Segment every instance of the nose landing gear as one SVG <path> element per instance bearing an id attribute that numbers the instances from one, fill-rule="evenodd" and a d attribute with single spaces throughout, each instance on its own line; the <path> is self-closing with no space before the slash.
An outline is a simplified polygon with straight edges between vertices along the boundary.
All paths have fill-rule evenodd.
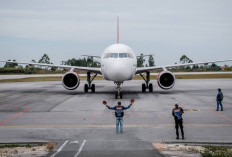
<path id="1" fill-rule="evenodd" d="M 98 74 L 93 75 L 92 80 L 91 77 L 91 73 L 89 72 L 87 72 L 87 80 L 88 84 L 85 84 L 84 87 L 84 92 L 87 93 L 89 89 L 94 93 L 95 91 L 95 84 L 91 84 L 94 79 L 97 75 Z"/>
<path id="2" fill-rule="evenodd" d="M 153 92 L 153 84 L 148 82 L 150 82 L 150 72 L 146 72 L 146 74 L 140 74 L 140 75 L 143 79 L 143 80 L 146 82 L 142 84 L 142 92 L 146 92 L 146 89 L 150 90 L 149 91 L 149 92 Z M 143 76 L 146 75 L 146 78 Z"/>
<path id="3" fill-rule="evenodd" d="M 117 93 L 115 93 L 115 99 L 122 99 L 121 87 L 119 86 L 124 82 L 115 82 L 115 83 L 117 86 Z"/>

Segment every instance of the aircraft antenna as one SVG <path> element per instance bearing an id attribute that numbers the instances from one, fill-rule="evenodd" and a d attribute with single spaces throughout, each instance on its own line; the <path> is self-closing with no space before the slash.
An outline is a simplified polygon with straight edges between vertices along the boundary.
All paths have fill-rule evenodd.
<path id="1" fill-rule="evenodd" d="M 119 16 L 117 16 L 117 43 L 119 43 Z"/>

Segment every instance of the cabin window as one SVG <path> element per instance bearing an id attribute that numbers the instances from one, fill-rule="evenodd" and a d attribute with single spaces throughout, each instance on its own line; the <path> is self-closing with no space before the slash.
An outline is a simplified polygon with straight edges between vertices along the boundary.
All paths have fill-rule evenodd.
<path id="1" fill-rule="evenodd" d="M 127 54 L 125 53 L 119 53 L 119 58 L 127 58 Z"/>

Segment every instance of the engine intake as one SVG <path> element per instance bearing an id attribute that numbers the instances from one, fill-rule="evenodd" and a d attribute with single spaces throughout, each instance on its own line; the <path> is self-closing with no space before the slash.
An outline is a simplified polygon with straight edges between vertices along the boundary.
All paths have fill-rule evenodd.
<path id="1" fill-rule="evenodd" d="M 160 88 L 165 89 L 170 89 L 174 86 L 175 82 L 175 77 L 171 72 L 167 71 L 164 71 L 160 72 L 157 78 L 158 84 Z"/>
<path id="2" fill-rule="evenodd" d="M 78 87 L 80 83 L 80 79 L 79 75 L 75 72 L 71 72 L 72 71 L 65 73 L 65 74 L 62 79 L 63 86 L 67 89 L 69 90 L 73 90 L 77 88 Z"/>

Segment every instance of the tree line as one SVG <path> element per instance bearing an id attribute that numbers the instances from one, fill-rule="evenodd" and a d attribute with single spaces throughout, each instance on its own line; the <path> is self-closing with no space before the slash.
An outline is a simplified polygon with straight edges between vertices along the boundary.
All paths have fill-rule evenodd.
<path id="1" fill-rule="evenodd" d="M 66 69 L 51 67 L 46 67 L 44 68 L 40 66 L 28 65 L 24 67 L 21 66 L 16 63 L 5 63 L 4 68 L 0 68 L 0 73 L 23 73 L 27 74 L 40 73 L 62 73 L 66 71 Z M 100 62 L 96 60 L 94 60 L 94 57 L 89 56 L 91 57 L 77 59 L 73 58 L 66 61 L 62 61 L 60 65 L 78 66 L 87 67 L 100 67 Z M 171 71 L 216 71 L 220 70 L 220 66 L 217 65 L 213 63 L 213 64 L 205 66 L 205 65 L 184 66 L 176 68 L 172 68 Z M 148 61 L 146 64 L 146 57 L 145 57 L 142 52 L 137 58 L 137 67 L 148 67 L 155 66 L 155 63 L 153 55 L 149 55 L 148 57 Z M 38 61 L 38 63 L 51 64 L 54 64 L 50 61 L 50 57 L 46 54 L 44 54 Z M 192 60 L 188 57 L 186 55 L 182 55 L 179 60 L 180 65 L 181 64 L 189 63 L 193 63 L 193 60 Z M 227 66 L 225 70 L 227 70 L 231 71 L 232 67 Z M 37 63 L 34 59 L 30 62 L 34 63 Z M 174 63 L 177 64 L 179 64 L 178 63 Z M 15 61 L 17 60 L 12 60 Z"/>
<path id="2" fill-rule="evenodd" d="M 140 56 L 137 57 L 137 67 L 144 67 L 144 63 L 146 68 L 147 67 L 149 66 L 150 67 L 155 66 L 155 63 L 153 55 L 149 55 L 148 62 L 148 66 L 147 63 L 145 65 L 146 60 L 142 52 L 140 55 Z"/>
<path id="3" fill-rule="evenodd" d="M 175 72 L 176 71 L 184 71 L 188 72 L 195 71 L 216 71 L 223 70 L 220 66 L 219 66 L 214 63 L 210 64 L 212 65 L 199 65 L 183 66 L 175 68 L 170 69 L 170 70 Z M 146 61 L 144 56 L 142 52 L 139 57 L 137 59 L 137 67 L 147 67 L 155 66 L 155 63 L 153 55 L 149 55 L 148 64 L 148 65 L 146 64 L 145 63 Z M 179 62 L 174 63 L 177 64 L 182 64 L 193 63 L 193 60 L 186 56 L 187 55 L 182 55 L 179 60 Z M 224 70 L 229 71 L 232 71 L 232 67 L 230 67 L 227 65 L 225 65 L 225 69 Z M 143 65 L 145 64 L 145 66 Z"/>
<path id="4" fill-rule="evenodd" d="M 0 68 L 0 73 L 21 73 L 30 74 L 43 73 L 41 74 L 50 73 L 63 73 L 67 70 L 63 68 L 48 67 L 44 67 L 36 65 L 27 65 L 24 67 L 15 63 L 5 63 L 4 68 Z M 85 58 L 81 58 L 77 59 L 73 58 L 66 61 L 62 61 L 61 64 L 62 65 L 78 66 L 87 67 L 100 67 L 100 62 L 95 60 L 94 59 L 92 56 Z M 46 54 L 44 54 L 38 61 L 38 63 L 50 64 L 54 64 L 50 61 L 50 57 Z M 32 63 L 37 63 L 33 58 L 31 62 Z M 15 62 L 17 61 L 15 60 L 11 60 Z M 7 61 L 12 61 L 10 60 L 9 60 Z"/>

